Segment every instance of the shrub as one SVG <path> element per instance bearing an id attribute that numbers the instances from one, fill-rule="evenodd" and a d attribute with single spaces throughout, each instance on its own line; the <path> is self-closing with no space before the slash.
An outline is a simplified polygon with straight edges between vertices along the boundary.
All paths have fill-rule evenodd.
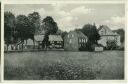
<path id="1" fill-rule="evenodd" d="M 105 49 L 110 50 L 114 50 L 118 48 L 117 44 L 115 40 L 109 40 L 105 43 L 107 43 L 107 45 Z"/>

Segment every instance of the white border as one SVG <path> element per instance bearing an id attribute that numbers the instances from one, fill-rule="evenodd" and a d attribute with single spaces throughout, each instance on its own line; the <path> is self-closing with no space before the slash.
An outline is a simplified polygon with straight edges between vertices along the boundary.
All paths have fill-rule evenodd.
<path id="1" fill-rule="evenodd" d="M 23 83 L 59 83 L 57 82 L 62 83 L 102 83 L 100 82 L 105 83 L 126 83 L 127 81 L 126 72 L 128 69 L 127 69 L 128 67 L 126 67 L 127 62 L 128 64 L 127 59 L 127 45 L 128 41 L 127 43 L 127 38 L 125 38 L 125 47 L 126 45 L 125 52 L 125 56 L 124 58 L 125 62 L 124 60 L 125 64 L 125 80 L 17 80 L 19 81 L 15 80 L 8 80 L 10 81 L 4 80 L 4 4 L 50 4 L 54 3 L 67 4 L 67 3 L 80 4 L 80 3 L 83 4 L 125 4 L 125 17 L 127 17 L 125 20 L 126 20 L 125 23 L 125 37 L 127 37 L 128 33 L 126 33 L 127 31 L 127 19 L 128 19 L 127 14 L 128 14 L 126 10 L 127 10 L 126 6 L 127 8 L 126 2 L 128 1 L 122 1 L 124 0 L 120 1 L 82 1 L 84 0 L 78 1 L 50 1 L 34 0 L 35 1 L 27 0 L 29 1 L 25 0 L 27 1 L 23 0 L 11 0 L 13 1 L 9 0 L 11 1 L 4 0 L 6 1 L 2 1 L 1 6 L 1 81 L 5 83 L 20 83 L 18 82 Z"/>

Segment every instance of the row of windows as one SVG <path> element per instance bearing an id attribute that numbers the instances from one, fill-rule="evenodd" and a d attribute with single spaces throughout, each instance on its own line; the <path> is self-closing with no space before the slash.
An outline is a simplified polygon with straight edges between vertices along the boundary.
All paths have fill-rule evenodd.
<path id="1" fill-rule="evenodd" d="M 79 44 L 80 47 L 85 46 L 85 44 Z"/>
<path id="2" fill-rule="evenodd" d="M 69 37 L 67 38 L 71 37 L 74 37 L 74 35 L 72 34 L 67 36 Z"/>
<path id="3" fill-rule="evenodd" d="M 79 39 L 79 43 L 80 42 L 86 43 L 88 41 L 85 39 Z"/>
<path id="4" fill-rule="evenodd" d="M 86 43 L 88 41 L 85 39 L 79 39 L 79 42 L 82 43 Z M 69 39 L 69 43 L 72 43 L 72 41 L 73 40 Z"/>

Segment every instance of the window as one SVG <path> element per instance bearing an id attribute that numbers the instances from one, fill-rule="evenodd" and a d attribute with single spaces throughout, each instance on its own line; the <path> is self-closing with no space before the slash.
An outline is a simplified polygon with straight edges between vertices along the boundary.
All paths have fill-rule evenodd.
<path id="1" fill-rule="evenodd" d="M 69 39 L 69 34 L 68 37 Z"/>
<path id="2" fill-rule="evenodd" d="M 81 42 L 81 39 L 79 39 L 79 42 Z"/>
<path id="3" fill-rule="evenodd" d="M 72 36 L 73 37 L 74 37 L 73 33 Z"/>
<path id="4" fill-rule="evenodd" d="M 85 39 L 83 39 L 84 44 L 85 43 Z"/>
<path id="5" fill-rule="evenodd" d="M 72 43 L 72 40 L 70 38 L 69 43 Z"/>
<path id="6" fill-rule="evenodd" d="M 101 35 L 103 35 L 103 33 L 105 32 L 101 31 Z"/>
<path id="7" fill-rule="evenodd" d="M 82 42 L 84 42 L 84 39 L 82 39 Z"/>

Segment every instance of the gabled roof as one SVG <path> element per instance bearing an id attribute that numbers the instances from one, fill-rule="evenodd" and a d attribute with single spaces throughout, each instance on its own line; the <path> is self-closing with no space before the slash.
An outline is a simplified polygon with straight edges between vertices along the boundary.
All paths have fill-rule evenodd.
<path id="1" fill-rule="evenodd" d="M 74 34 L 76 38 L 77 37 L 80 38 L 84 38 L 88 39 L 88 37 L 82 33 L 82 32 L 78 30 L 73 30 L 75 31 L 71 31 L 66 35 L 70 34 Z"/>
<path id="2" fill-rule="evenodd" d="M 98 32 L 103 29 L 105 29 L 106 32 L 101 35 L 118 35 L 118 34 L 112 31 L 108 26 L 104 25 L 103 25 L 98 28 Z"/>
<path id="3" fill-rule="evenodd" d="M 34 35 L 34 39 L 37 41 L 43 41 L 44 39 L 44 35 Z"/>
<path id="4" fill-rule="evenodd" d="M 82 37 L 87 38 L 86 34 L 85 36 L 81 31 L 74 31 L 76 32 L 78 37 Z"/>
<path id="5" fill-rule="evenodd" d="M 49 35 L 49 41 L 63 41 L 62 37 L 59 35 Z"/>

